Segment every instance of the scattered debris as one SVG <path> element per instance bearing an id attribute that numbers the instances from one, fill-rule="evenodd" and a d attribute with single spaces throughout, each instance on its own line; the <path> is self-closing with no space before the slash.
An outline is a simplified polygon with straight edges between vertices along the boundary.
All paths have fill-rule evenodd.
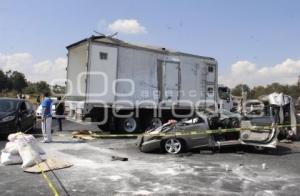
<path id="1" fill-rule="evenodd" d="M 72 132 L 72 137 L 77 139 L 90 140 L 94 140 L 95 138 L 93 136 L 93 132 L 92 132 L 88 130 L 78 130 L 80 131 L 76 131 Z"/>
<path id="2" fill-rule="evenodd" d="M 23 162 L 22 164 L 22 168 L 25 168 L 30 167 L 38 163 L 42 162 L 42 160 L 38 151 L 35 150 L 31 145 L 32 144 L 19 140 L 18 141 L 18 150 Z"/>
<path id="3" fill-rule="evenodd" d="M 32 135 L 21 133 L 16 133 L 14 134 L 10 134 L 8 137 L 9 142 L 7 143 L 6 143 L 5 147 L 2 151 L 1 156 L 1 163 L 4 165 L 17 164 L 21 164 L 22 162 L 22 167 L 24 168 L 29 167 L 34 165 L 38 162 L 42 162 L 40 155 L 46 153 L 38 146 L 37 141 Z"/>
<path id="4" fill-rule="evenodd" d="M 128 158 L 124 157 L 113 156 L 111 157 L 112 159 L 110 160 L 114 161 L 118 161 L 116 160 L 121 161 L 128 161 Z"/>
<path id="5" fill-rule="evenodd" d="M 1 151 L 1 164 L 5 165 L 20 164 L 22 163 L 22 159 L 21 159 L 20 155 L 13 154 L 9 152 L 8 153 L 5 149 Z"/>
<path id="6" fill-rule="evenodd" d="M 33 166 L 25 169 L 24 171 L 30 173 L 37 173 L 35 174 L 41 173 L 41 170 L 45 172 L 52 170 L 56 170 L 71 167 L 72 165 L 72 164 L 64 160 L 62 160 L 50 158 L 43 162 L 38 165 Z"/>
<path id="7" fill-rule="evenodd" d="M 282 139 L 284 140 L 280 140 L 279 142 L 284 143 L 292 143 L 292 140 L 286 139 Z"/>
<path id="8" fill-rule="evenodd" d="M 39 146 L 37 140 L 32 135 L 21 133 L 17 133 L 15 134 L 10 134 L 8 137 L 9 142 L 6 144 L 5 148 L 1 152 L 1 162 L 3 165 L 18 164 L 22 164 L 22 167 L 25 172 L 36 173 L 40 173 L 43 171 L 55 170 L 65 168 L 72 166 L 73 165 L 66 161 L 55 159 L 48 159 L 42 163 L 42 159 L 40 155 L 45 154 L 44 150 Z"/>
<path id="9" fill-rule="evenodd" d="M 267 163 L 263 163 L 262 166 L 263 171 L 264 170 L 268 169 L 267 165 L 265 164 Z"/>
<path id="10" fill-rule="evenodd" d="M 225 165 L 225 168 L 226 172 L 231 172 L 233 170 L 231 169 L 230 169 L 229 165 Z"/>

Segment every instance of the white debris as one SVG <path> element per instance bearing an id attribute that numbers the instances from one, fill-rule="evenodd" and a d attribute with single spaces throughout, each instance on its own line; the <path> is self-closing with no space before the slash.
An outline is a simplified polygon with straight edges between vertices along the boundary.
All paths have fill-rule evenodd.
<path id="1" fill-rule="evenodd" d="M 262 166 L 263 171 L 264 170 L 268 169 L 267 165 L 265 164 L 267 163 L 263 163 Z"/>
<path id="2" fill-rule="evenodd" d="M 229 165 L 226 164 L 225 167 L 225 169 L 227 172 L 232 171 L 229 166 Z"/>
<path id="3" fill-rule="evenodd" d="M 7 152 L 4 150 L 2 150 L 1 155 L 1 164 L 5 165 L 16 164 L 20 164 L 22 163 L 22 159 L 21 159 L 20 155 L 17 154 L 17 155 Z"/>
<path id="4" fill-rule="evenodd" d="M 38 163 L 42 162 L 39 152 L 34 149 L 30 143 L 25 142 L 21 140 L 18 140 L 17 142 L 18 146 L 18 150 L 21 157 L 23 161 L 22 168 L 24 168 L 32 166 Z"/>
<path id="5" fill-rule="evenodd" d="M 5 151 L 12 154 L 13 155 L 19 155 L 17 144 L 16 142 L 7 142 L 5 146 Z"/>
<path id="6" fill-rule="evenodd" d="M 19 139 L 24 139 L 28 142 L 36 142 L 36 140 L 33 135 L 21 133 L 22 132 L 17 132 L 19 133 L 11 134 L 8 136 L 8 140 L 11 142 L 14 142 L 18 140 Z"/>
<path id="7" fill-rule="evenodd" d="M 9 142 L 6 143 L 5 147 L 6 148 L 2 150 L 1 157 L 1 163 L 4 165 L 14 164 L 18 164 L 23 163 L 22 166 L 23 168 L 35 165 L 37 162 L 41 162 L 40 154 L 45 154 L 44 150 L 39 147 L 37 143 L 37 140 L 31 135 L 20 133 L 16 133 L 14 134 L 10 134 L 8 137 Z"/>

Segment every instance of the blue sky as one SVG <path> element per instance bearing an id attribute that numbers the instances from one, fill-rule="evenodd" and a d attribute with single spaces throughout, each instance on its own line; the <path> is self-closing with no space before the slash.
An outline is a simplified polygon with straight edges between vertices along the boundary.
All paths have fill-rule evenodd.
<path id="1" fill-rule="evenodd" d="M 135 34 L 121 33 L 116 37 L 127 41 L 158 45 L 196 54 L 214 57 L 219 61 L 219 73 L 221 81 L 229 85 L 234 85 L 241 82 L 248 82 L 252 85 L 264 84 L 275 81 L 274 77 L 278 75 L 278 81 L 290 83 L 286 78 L 295 80 L 296 74 L 300 75 L 300 46 L 299 42 L 300 28 L 300 1 L 292 0 L 284 1 L 258 0 L 240 1 L 236 0 L 218 1 L 209 0 L 205 1 L 166 1 L 133 1 L 125 0 L 121 1 L 63 0 L 42 1 L 34 0 L 0 0 L 0 53 L 4 59 L 19 53 L 30 55 L 30 59 L 24 64 L 36 64 L 48 62 L 51 66 L 55 66 L 57 58 L 64 58 L 67 52 L 65 46 L 86 37 L 90 36 L 95 30 L 109 34 L 108 25 L 119 19 L 136 20 L 140 26 L 145 27 L 145 32 Z M 255 73 L 265 72 L 274 74 L 267 81 L 265 75 L 255 76 L 246 79 L 227 80 L 230 78 L 243 75 L 245 70 Z M 0 68 L 4 69 L 8 62 L 0 59 Z M 279 75 L 278 71 L 287 69 L 293 69 L 288 73 Z M 232 67 L 237 67 L 241 72 L 232 71 Z M 31 80 L 39 80 L 38 75 Z M 19 64 L 16 69 L 21 68 Z"/>

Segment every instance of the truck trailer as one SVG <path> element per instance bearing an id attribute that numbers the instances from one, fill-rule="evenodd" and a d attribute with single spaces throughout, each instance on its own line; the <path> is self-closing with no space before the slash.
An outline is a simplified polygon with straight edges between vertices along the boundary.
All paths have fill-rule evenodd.
<path id="1" fill-rule="evenodd" d="M 145 129 L 150 126 L 160 125 L 170 119 L 178 119 L 193 116 L 196 110 L 213 109 L 217 109 L 218 93 L 218 63 L 214 58 L 196 55 L 180 52 L 162 47 L 158 47 L 139 44 L 129 43 L 115 38 L 104 36 L 92 36 L 65 47 L 68 51 L 67 78 L 66 84 L 67 88 L 67 92 L 65 100 L 65 104 L 67 115 L 67 119 L 83 123 L 96 123 L 101 129 L 112 130 L 116 130 L 130 133 Z"/>

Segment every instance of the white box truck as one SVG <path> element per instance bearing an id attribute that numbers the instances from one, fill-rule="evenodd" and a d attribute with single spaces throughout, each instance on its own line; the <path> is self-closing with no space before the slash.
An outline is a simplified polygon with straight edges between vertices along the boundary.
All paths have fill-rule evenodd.
<path id="1" fill-rule="evenodd" d="M 209 107 L 213 108 L 216 107 L 218 82 L 217 71 L 218 71 L 217 62 L 214 58 L 189 54 L 168 49 L 161 47 L 157 47 L 128 43 L 114 38 L 103 36 L 92 36 L 67 46 L 68 54 L 67 77 L 67 95 L 65 99 L 66 110 L 68 119 L 80 122 L 93 122 L 98 124 L 100 128 L 114 130 L 129 132 L 133 132 L 144 129 L 150 125 L 156 124 L 160 124 L 170 119 L 176 119 L 185 117 L 194 113 L 195 109 L 200 110 Z"/>

